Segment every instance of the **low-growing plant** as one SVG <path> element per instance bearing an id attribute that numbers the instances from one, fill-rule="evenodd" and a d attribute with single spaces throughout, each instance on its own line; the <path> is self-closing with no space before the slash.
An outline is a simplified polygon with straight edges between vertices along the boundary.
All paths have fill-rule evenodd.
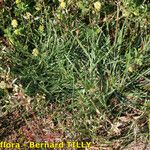
<path id="1" fill-rule="evenodd" d="M 10 70 L 13 76 L 17 78 L 16 84 L 21 83 L 26 94 L 33 97 L 38 93 L 47 95 L 44 101 L 48 104 L 57 105 L 53 119 L 55 124 L 59 125 L 64 122 L 71 127 L 72 133 L 76 131 L 81 132 L 81 137 L 75 136 L 80 140 L 86 137 L 94 141 L 108 143 L 122 136 L 126 142 L 137 137 L 137 132 L 134 128 L 139 129 L 141 133 L 148 133 L 144 129 L 148 127 L 147 110 L 145 112 L 145 100 L 149 99 L 149 76 L 150 72 L 149 65 L 149 49 L 150 39 L 149 41 L 148 5 L 142 2 L 124 0 L 120 1 L 94 1 L 96 0 L 84 1 L 79 0 L 71 1 L 48 1 L 15 1 L 10 7 L 7 1 L 1 11 L 2 16 L 0 19 L 3 20 L 0 27 L 3 32 L 3 39 L 9 43 L 7 47 L 8 51 L 3 50 L 2 59 L 7 58 L 10 64 Z M 63 123 L 62 127 L 65 132 L 69 130 Z M 1 88 L 1 97 L 5 96 L 4 89 Z M 4 86 L 5 81 L 2 81 L 0 87 Z M 70 116 L 74 121 L 67 121 Z M 127 139 L 128 135 L 132 138 Z M 136 115 L 140 116 L 137 119 Z M 3 62 L 5 67 L 7 65 Z"/>

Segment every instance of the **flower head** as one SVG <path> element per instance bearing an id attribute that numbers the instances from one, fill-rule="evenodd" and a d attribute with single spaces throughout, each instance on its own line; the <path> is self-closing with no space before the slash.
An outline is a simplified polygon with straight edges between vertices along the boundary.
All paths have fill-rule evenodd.
<path id="1" fill-rule="evenodd" d="M 11 25 L 14 27 L 12 28 L 16 28 L 18 25 L 18 21 L 15 19 L 13 19 L 11 23 Z"/>
<path id="2" fill-rule="evenodd" d="M 1 81 L 0 84 L 0 89 L 6 89 L 6 85 L 7 86 L 5 82 L 3 81 Z"/>
<path id="3" fill-rule="evenodd" d="M 32 55 L 36 57 L 37 56 L 39 55 L 39 50 L 36 48 L 34 48 L 32 52 Z"/>
<path id="4" fill-rule="evenodd" d="M 28 18 L 29 20 L 32 16 L 30 12 L 26 12 L 26 13 L 23 17 L 28 20 Z"/>
<path id="5" fill-rule="evenodd" d="M 43 32 L 44 30 L 44 26 L 42 25 L 40 25 L 38 29 L 38 31 Z"/>
<path id="6" fill-rule="evenodd" d="M 94 7 L 96 11 L 100 11 L 101 9 L 101 3 L 98 1 L 94 3 Z"/>
<path id="7" fill-rule="evenodd" d="M 61 1 L 60 6 L 62 9 L 65 9 L 66 5 L 67 4 L 63 1 Z"/>
<path id="8" fill-rule="evenodd" d="M 129 72 L 133 72 L 133 67 L 131 66 L 129 66 L 128 69 Z"/>
<path id="9" fill-rule="evenodd" d="M 19 4 L 21 1 L 22 0 L 16 0 L 16 4 Z"/>

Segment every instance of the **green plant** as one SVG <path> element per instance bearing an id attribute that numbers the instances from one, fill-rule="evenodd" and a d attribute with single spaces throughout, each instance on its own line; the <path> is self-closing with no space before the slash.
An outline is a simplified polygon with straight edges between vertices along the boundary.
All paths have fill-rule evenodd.
<path id="1" fill-rule="evenodd" d="M 94 141 L 108 143 L 112 146 L 113 141 L 122 137 L 124 143 L 137 137 L 137 132 L 135 132 L 134 127 L 139 128 L 139 133 L 146 133 L 144 124 L 148 124 L 146 120 L 147 114 L 142 115 L 144 102 L 148 98 L 149 88 L 149 75 L 150 71 L 149 66 L 149 43 L 150 45 L 147 17 L 148 6 L 144 3 L 138 4 L 134 1 L 120 1 L 123 3 L 118 3 L 102 1 L 64 1 L 62 2 L 54 1 L 49 4 L 47 1 L 38 1 L 31 4 L 27 1 L 15 3 L 12 7 L 15 9 L 8 10 L 3 8 L 3 21 L 0 26 L 3 29 L 5 38 L 9 41 L 11 50 L 5 52 L 2 58 L 8 58 L 10 64 L 10 71 L 17 79 L 16 83 L 22 85 L 25 93 L 34 98 L 38 93 L 47 95 L 45 101 L 47 105 L 56 105 L 53 117 L 55 124 L 60 125 L 64 132 L 68 131 L 67 124 L 71 129 L 73 135 L 76 131 L 81 132 L 80 138 L 75 134 L 74 138 L 82 139 L 86 136 Z M 39 114 L 42 114 L 44 107 L 41 100 L 41 105 Z M 4 93 L 1 89 L 2 97 L 4 97 Z M 142 119 L 146 122 L 140 124 Z M 33 103 L 33 106 L 37 107 L 36 103 Z M 67 118 L 72 118 L 72 122 Z M 65 121 L 67 125 L 61 123 Z M 8 17 L 4 19 L 7 13 Z M 130 14 L 126 15 L 127 11 Z M 136 115 L 140 116 L 137 119 Z"/>

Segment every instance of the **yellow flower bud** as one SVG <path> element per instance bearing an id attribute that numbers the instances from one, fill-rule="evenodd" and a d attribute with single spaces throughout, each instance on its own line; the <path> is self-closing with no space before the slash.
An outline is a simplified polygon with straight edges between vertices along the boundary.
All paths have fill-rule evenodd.
<path id="1" fill-rule="evenodd" d="M 129 72 L 133 72 L 133 67 L 131 66 L 129 66 L 128 69 Z"/>
<path id="2" fill-rule="evenodd" d="M 96 11 L 100 11 L 101 9 L 101 3 L 98 1 L 94 3 L 94 7 Z"/>
<path id="3" fill-rule="evenodd" d="M 14 27 L 12 28 L 16 28 L 18 25 L 18 23 L 16 19 L 13 19 L 11 23 L 11 25 Z"/>
<path id="4" fill-rule="evenodd" d="M 43 32 L 44 30 L 44 26 L 42 25 L 40 25 L 38 29 L 38 31 Z"/>
<path id="5" fill-rule="evenodd" d="M 16 0 L 16 4 L 19 4 L 21 1 L 22 0 Z"/>
<path id="6" fill-rule="evenodd" d="M 7 86 L 5 82 L 3 81 L 1 81 L 0 84 L 0 89 L 6 89 L 6 85 Z"/>
<path id="7" fill-rule="evenodd" d="M 28 20 L 28 18 L 29 20 L 32 16 L 30 12 L 26 12 L 26 13 L 23 17 Z"/>
<path id="8" fill-rule="evenodd" d="M 36 57 L 37 56 L 39 55 L 39 50 L 36 48 L 34 48 L 32 52 L 32 55 Z"/>
<path id="9" fill-rule="evenodd" d="M 63 0 L 60 4 L 60 6 L 63 10 L 64 8 L 65 10 L 66 4 Z"/>

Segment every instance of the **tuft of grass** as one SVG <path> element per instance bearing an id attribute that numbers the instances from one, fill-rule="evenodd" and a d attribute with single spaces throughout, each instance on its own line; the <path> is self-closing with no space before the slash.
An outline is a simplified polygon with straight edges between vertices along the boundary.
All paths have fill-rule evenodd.
<path id="1" fill-rule="evenodd" d="M 7 6 L 3 8 L 3 17 L 3 21 L 0 26 L 4 32 L 4 39 L 10 44 L 6 49 L 6 44 L 1 54 L 2 66 L 2 70 L 7 66 L 6 61 L 10 63 L 10 71 L 17 80 L 15 84 L 21 84 L 25 93 L 32 97 L 36 97 L 37 93 L 41 95 L 45 94 L 46 98 L 37 103 L 33 99 L 32 107 L 38 110 L 39 115 L 44 114 L 44 108 L 52 104 L 55 108 L 53 118 L 54 124 L 63 130 L 64 133 L 70 132 L 72 138 L 83 140 L 87 138 L 98 144 L 105 143 L 113 147 L 115 140 L 120 140 L 119 148 L 130 141 L 137 138 L 143 134 L 148 135 L 148 127 L 147 106 L 144 101 L 149 100 L 149 74 L 150 76 L 149 48 L 150 42 L 147 15 L 148 6 L 143 3 L 139 4 L 134 1 L 126 1 L 122 0 L 121 3 L 108 3 L 102 1 L 102 8 L 98 12 L 94 10 L 93 1 L 80 3 L 67 2 L 65 8 L 60 8 L 59 2 L 54 2 L 49 5 L 39 2 L 32 3 L 34 7 L 27 1 L 12 5 L 13 10 L 6 10 Z M 5 104 L 5 95 L 8 91 L 7 87 L 1 90 L 1 97 Z M 1 77 L 2 81 L 8 84 L 6 78 Z M 12 26 L 12 19 L 18 23 Z M 4 19 L 7 13 L 8 18 Z M 111 11 L 107 10 L 111 7 Z M 15 17 L 11 16 L 15 13 Z"/>

